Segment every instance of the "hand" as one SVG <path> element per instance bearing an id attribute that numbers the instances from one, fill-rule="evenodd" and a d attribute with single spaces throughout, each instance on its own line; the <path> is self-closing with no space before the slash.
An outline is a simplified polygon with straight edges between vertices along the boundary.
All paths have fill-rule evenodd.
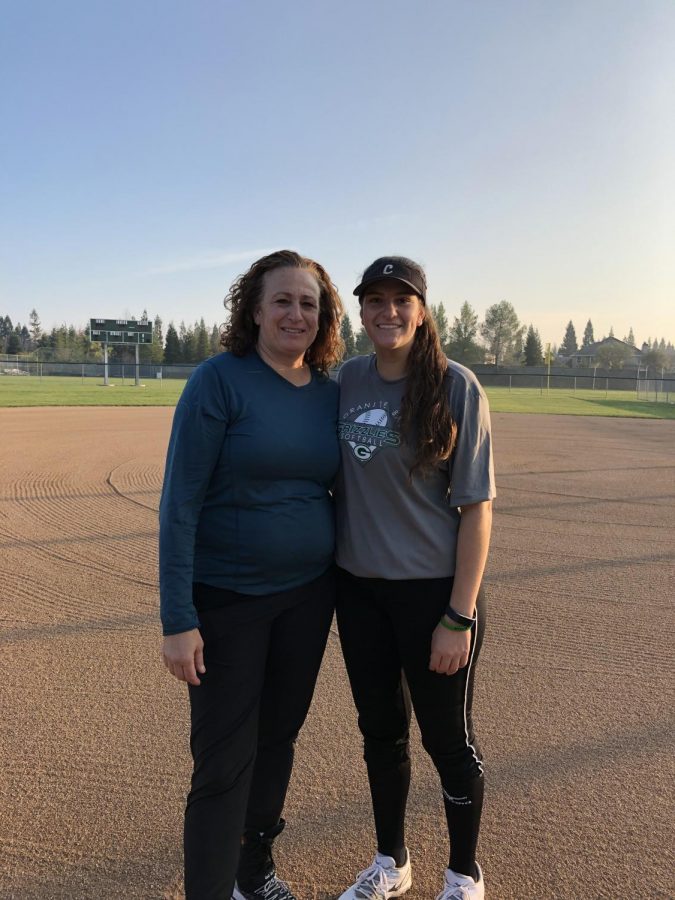
<path id="1" fill-rule="evenodd" d="M 168 670 L 179 680 L 198 687 L 201 683 L 196 673 L 204 674 L 206 670 L 203 657 L 204 642 L 197 628 L 173 635 L 165 636 L 162 649 L 162 659 Z"/>
<path id="2" fill-rule="evenodd" d="M 440 624 L 434 630 L 432 636 L 429 669 L 440 674 L 453 675 L 460 669 L 466 666 L 469 658 L 471 635 L 471 631 L 450 631 Z"/>

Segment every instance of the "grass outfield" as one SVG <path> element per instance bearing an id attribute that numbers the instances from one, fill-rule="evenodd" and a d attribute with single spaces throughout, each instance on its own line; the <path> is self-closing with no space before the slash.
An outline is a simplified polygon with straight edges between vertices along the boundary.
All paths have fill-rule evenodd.
<path id="1" fill-rule="evenodd" d="M 562 388 L 541 391 L 537 388 L 518 388 L 486 387 L 486 391 L 492 412 L 575 415 L 664 419 L 675 419 L 675 395 L 671 395 L 671 402 L 659 402 L 636 400 L 635 391 L 610 391 L 606 394 L 604 390 L 579 390 L 575 392 Z"/>
<path id="2" fill-rule="evenodd" d="M 77 377 L 45 376 L 41 379 L 36 376 L 0 376 L 0 407 L 94 406 L 175 406 L 185 383 L 184 379 L 149 379 L 140 381 L 142 386 L 136 387 L 132 379 L 111 378 L 109 387 L 104 386 L 102 377 Z"/>
<path id="3" fill-rule="evenodd" d="M 101 378 L 90 378 L 46 376 L 41 380 L 35 376 L 1 376 L 0 381 L 0 407 L 75 406 L 174 406 L 186 381 L 177 379 L 153 380 L 149 379 L 137 388 L 131 380 L 111 379 L 111 386 L 105 388 Z M 545 390 L 518 388 L 514 389 L 489 387 L 485 389 L 493 412 L 503 412 L 675 419 L 675 403 L 659 403 L 636 400 L 634 391 L 610 391 L 606 396 L 605 391 L 579 390 L 575 393 L 564 389 Z"/>

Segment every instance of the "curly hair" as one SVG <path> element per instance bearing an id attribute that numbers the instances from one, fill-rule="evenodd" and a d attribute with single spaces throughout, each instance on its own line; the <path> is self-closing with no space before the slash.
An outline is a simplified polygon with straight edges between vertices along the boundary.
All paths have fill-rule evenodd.
<path id="1" fill-rule="evenodd" d="M 456 442 L 457 428 L 450 409 L 448 397 L 448 384 L 450 377 L 447 358 L 443 350 L 434 320 L 426 309 L 425 298 L 420 296 L 420 301 L 425 307 L 424 319 L 417 329 L 406 363 L 406 385 L 401 407 L 401 435 L 403 440 L 414 452 L 413 463 L 409 472 L 411 479 L 415 472 L 425 475 L 441 462 L 449 458 Z M 383 257 L 382 261 L 398 262 L 415 271 L 420 284 L 426 286 L 425 272 L 420 265 L 407 257 Z M 363 293 L 358 296 L 361 305 L 363 298 Z"/>
<path id="2" fill-rule="evenodd" d="M 231 315 L 222 332 L 220 342 L 222 347 L 237 356 L 242 356 L 254 349 L 257 343 L 259 327 L 254 320 L 254 314 L 262 298 L 265 274 L 276 269 L 288 267 L 304 269 L 312 273 L 316 279 L 320 290 L 318 334 L 304 356 L 305 362 L 325 375 L 342 357 L 344 346 L 340 333 L 340 324 L 343 313 L 343 305 L 337 290 L 326 270 L 318 263 L 291 250 L 280 250 L 259 259 L 248 270 L 234 281 L 224 300 L 225 307 Z"/>

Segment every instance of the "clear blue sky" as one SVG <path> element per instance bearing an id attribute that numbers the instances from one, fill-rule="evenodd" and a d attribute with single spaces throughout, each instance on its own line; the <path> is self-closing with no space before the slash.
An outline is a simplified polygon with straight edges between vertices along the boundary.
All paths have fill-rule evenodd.
<path id="1" fill-rule="evenodd" d="M 612 327 L 619 338 L 632 326 L 638 343 L 650 336 L 675 341 L 675 8 L 674 0 L 409 0 L 288 0 L 153 0 L 4 0 L 1 44 L 0 313 L 24 323 L 35 306 L 46 329 L 63 321 L 84 325 L 90 316 L 161 315 L 164 321 L 223 321 L 222 299 L 232 279 L 265 251 L 289 246 L 324 263 L 355 315 L 351 291 L 359 272 L 377 255 L 400 252 L 427 265 L 431 302 L 443 301 L 451 319 L 466 299 L 479 313 L 504 298 L 513 304 L 522 322 L 539 328 L 543 341 L 559 342 L 571 317 L 579 337 L 589 316 L 598 339 Z"/>

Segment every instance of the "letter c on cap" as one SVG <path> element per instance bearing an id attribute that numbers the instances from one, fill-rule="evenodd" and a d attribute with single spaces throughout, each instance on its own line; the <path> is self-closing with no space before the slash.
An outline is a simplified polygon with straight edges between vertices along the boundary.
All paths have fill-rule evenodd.
<path id="1" fill-rule="evenodd" d="M 392 273 L 393 271 L 393 266 L 392 264 L 388 264 L 384 266 L 383 273 L 384 275 L 388 275 Z"/>

